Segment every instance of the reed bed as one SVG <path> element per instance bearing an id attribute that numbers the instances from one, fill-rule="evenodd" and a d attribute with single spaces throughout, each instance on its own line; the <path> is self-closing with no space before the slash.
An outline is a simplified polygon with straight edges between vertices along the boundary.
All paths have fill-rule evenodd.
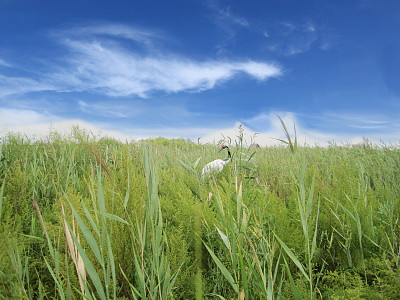
<path id="1" fill-rule="evenodd" d="M 400 150 L 395 146 L 363 144 L 358 147 L 332 145 L 326 148 L 299 146 L 284 127 L 289 142 L 279 147 L 252 149 L 246 146 L 242 135 L 223 141 L 229 142 L 233 160 L 220 172 L 202 180 L 200 171 L 206 163 L 218 157 L 218 146 L 198 145 L 189 141 L 158 139 L 123 143 L 95 136 L 76 128 L 67 137 L 52 132 L 45 141 L 33 141 L 15 133 L 4 137 L 0 152 L 0 299 L 311 299 L 400 299 Z"/>

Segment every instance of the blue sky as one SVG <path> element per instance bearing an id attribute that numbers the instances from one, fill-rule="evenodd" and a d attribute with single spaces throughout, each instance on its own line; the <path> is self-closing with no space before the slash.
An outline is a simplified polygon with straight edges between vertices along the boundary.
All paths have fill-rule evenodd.
<path id="1" fill-rule="evenodd" d="M 73 124 L 123 140 L 162 136 L 188 138 L 205 142 L 216 141 L 223 136 L 234 136 L 240 123 L 250 135 L 257 132 L 256 141 L 264 145 L 273 143 L 283 136 L 277 115 L 281 116 L 291 129 L 295 123 L 300 138 L 310 144 L 325 144 L 330 141 L 340 142 L 358 142 L 364 137 L 376 142 L 398 143 L 400 131 L 400 1 L 192 1 L 104 1 L 84 0 L 80 1 L 0 0 L 0 135 L 13 130 L 38 138 L 51 130 L 68 131 Z"/>

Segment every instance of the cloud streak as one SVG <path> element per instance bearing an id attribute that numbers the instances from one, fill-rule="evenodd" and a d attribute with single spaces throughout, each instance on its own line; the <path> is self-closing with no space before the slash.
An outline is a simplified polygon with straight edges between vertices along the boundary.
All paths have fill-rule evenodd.
<path id="1" fill-rule="evenodd" d="M 150 45 L 157 39 L 164 39 L 161 34 L 159 34 L 154 31 L 141 29 L 123 25 L 122 24 L 106 23 L 102 23 L 104 24 L 99 24 L 84 26 L 58 32 L 54 34 L 55 37 L 62 38 L 68 36 L 78 38 L 90 38 L 94 36 L 101 36 L 118 37 Z"/>
<path id="2" fill-rule="evenodd" d="M 114 100 L 112 103 L 106 101 L 102 102 L 86 102 L 80 99 L 77 104 L 80 111 L 81 111 L 87 114 L 92 115 L 100 116 L 108 118 L 120 118 L 125 119 L 130 118 L 144 112 L 142 110 L 142 109 L 137 107 L 137 106 L 133 109 L 130 104 L 118 102 L 116 104 Z"/>
<path id="3" fill-rule="evenodd" d="M 213 88 L 218 84 L 231 79 L 240 72 L 262 81 L 272 77 L 277 77 L 281 75 L 280 66 L 270 63 L 251 61 L 216 61 L 212 60 L 200 62 L 174 54 L 159 56 L 144 56 L 121 47 L 108 45 L 97 41 L 93 42 L 69 40 L 64 43 L 73 52 L 73 57 L 70 61 L 70 69 L 64 83 L 70 83 L 68 88 L 72 90 L 78 86 L 81 89 L 87 89 L 99 93 L 103 93 L 109 96 L 125 96 L 136 95 L 140 97 L 145 97 L 153 91 L 163 91 L 169 93 L 173 93 L 185 91 L 202 91 Z"/>
<path id="4" fill-rule="evenodd" d="M 42 80 L 38 80 L 30 78 L 20 77 L 11 77 L 0 74 L 0 97 L 2 97 L 17 94 L 23 94 L 32 92 L 36 92 L 54 90 L 58 89 L 53 84 L 47 83 Z"/>
<path id="5" fill-rule="evenodd" d="M 234 14 L 230 6 L 223 6 L 217 1 L 205 1 L 206 5 L 210 11 L 210 15 L 209 17 L 212 23 L 216 25 L 218 30 L 221 30 L 223 33 L 223 37 L 220 43 L 216 47 L 217 52 L 219 55 L 223 55 L 227 53 L 229 44 L 234 41 L 238 32 L 243 29 L 249 29 L 251 26 L 250 22 L 245 18 L 236 14 Z"/>
<path id="6" fill-rule="evenodd" d="M 245 74 L 254 79 L 262 81 L 275 77 L 279 77 L 282 73 L 281 68 L 277 64 L 259 61 L 248 60 L 244 61 L 216 60 L 212 59 L 201 61 L 197 61 L 175 53 L 158 54 L 150 50 L 153 46 L 153 41 L 158 39 L 156 34 L 121 25 L 106 25 L 95 27 L 88 26 L 59 32 L 51 36 L 63 46 L 67 54 L 63 57 L 49 63 L 53 71 L 32 77 L 8 77 L 0 73 L 0 85 L 4 87 L 0 92 L 0 96 L 45 91 L 70 92 L 88 92 L 115 97 L 124 96 L 135 96 L 146 98 L 153 92 L 177 93 L 182 92 L 201 92 L 212 88 L 233 78 L 239 74 Z"/>
<path id="7" fill-rule="evenodd" d="M 219 6 L 215 1 L 211 1 L 207 3 L 209 8 L 213 13 L 214 21 L 218 24 L 225 29 L 230 28 L 233 26 L 245 27 L 249 27 L 249 22 L 243 17 L 237 15 L 233 13 L 230 6 L 225 7 Z"/>
<path id="8" fill-rule="evenodd" d="M 316 26 L 311 22 L 297 24 L 289 22 L 282 22 L 275 26 L 277 27 L 275 29 L 276 34 L 270 38 L 270 35 L 267 36 L 268 40 L 268 45 L 267 47 L 270 51 L 278 53 L 285 56 L 290 56 L 303 53 L 309 51 L 313 45 L 318 39 L 319 33 Z"/>
<path id="9" fill-rule="evenodd" d="M 346 112 L 342 113 L 336 113 L 328 112 L 318 116 L 311 117 L 319 128 L 325 128 L 334 131 L 338 131 L 345 132 L 350 131 L 359 133 L 366 132 L 372 133 L 387 132 L 400 132 L 400 123 L 397 117 L 392 117 L 389 115 L 382 115 L 370 113 L 359 114 Z"/>
<path id="10" fill-rule="evenodd" d="M 4 60 L 0 58 L 0 66 L 7 67 L 11 67 L 11 64 L 8 63 Z"/>

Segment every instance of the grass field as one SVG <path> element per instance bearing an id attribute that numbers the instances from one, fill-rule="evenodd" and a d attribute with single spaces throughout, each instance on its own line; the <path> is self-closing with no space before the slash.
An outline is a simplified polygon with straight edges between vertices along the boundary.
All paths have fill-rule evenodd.
<path id="1" fill-rule="evenodd" d="M 219 145 L 200 145 L 184 140 L 157 139 L 126 143 L 94 136 L 76 128 L 68 137 L 52 132 L 45 141 L 33 142 L 16 134 L 3 137 L 0 171 L 0 299 L 9 299 L 110 299 L 400 299 L 400 149 L 390 146 L 365 144 L 359 147 L 332 145 L 328 148 L 287 146 L 252 149 L 244 146 L 241 135 L 230 141 L 232 160 L 221 173 L 201 179 L 201 170 L 206 163 L 217 158 L 226 158 L 226 152 L 218 153 Z"/>

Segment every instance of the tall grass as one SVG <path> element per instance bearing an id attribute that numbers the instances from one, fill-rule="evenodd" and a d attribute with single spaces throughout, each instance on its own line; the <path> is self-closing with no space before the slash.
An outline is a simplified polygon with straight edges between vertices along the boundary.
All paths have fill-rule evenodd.
<path id="1" fill-rule="evenodd" d="M 125 144 L 92 135 L 76 127 L 68 137 L 53 132 L 45 142 L 30 140 L 23 136 L 9 134 L 4 140 L 0 153 L 0 240 L 0 291 L 0 299 L 18 298 L 31 299 L 285 299 L 347 299 L 355 298 L 398 299 L 400 295 L 399 269 L 400 253 L 400 167 L 400 152 L 396 147 L 366 143 L 360 147 L 332 145 L 328 148 L 298 147 L 296 138 L 287 136 L 288 147 L 274 147 L 254 150 L 247 148 L 241 132 L 230 144 L 233 160 L 221 172 L 206 180 L 201 180 L 200 171 L 205 163 L 215 158 L 218 146 L 200 145 L 183 140 L 157 139 Z"/>
<path id="2" fill-rule="evenodd" d="M 132 241 L 134 243 L 132 247 L 134 258 L 136 286 L 130 284 L 132 291 L 132 296 L 136 299 L 166 299 L 170 295 L 179 271 L 172 275 L 169 263 L 169 252 L 167 240 L 165 233 L 160 203 L 158 197 L 158 177 L 152 159 L 151 149 L 143 151 L 144 165 L 147 187 L 147 197 L 143 219 L 142 223 L 137 222 L 135 227 L 131 228 Z"/>
<path id="3" fill-rule="evenodd" d="M 295 135 L 294 140 L 293 142 L 290 133 L 285 123 L 281 117 L 280 116 L 276 116 L 279 118 L 281 125 L 281 127 L 285 135 L 286 139 L 287 140 L 280 139 L 276 139 L 279 141 L 283 143 L 288 145 L 292 153 L 294 153 L 297 149 L 298 148 L 297 133 L 295 125 L 294 126 L 294 135 Z"/>

